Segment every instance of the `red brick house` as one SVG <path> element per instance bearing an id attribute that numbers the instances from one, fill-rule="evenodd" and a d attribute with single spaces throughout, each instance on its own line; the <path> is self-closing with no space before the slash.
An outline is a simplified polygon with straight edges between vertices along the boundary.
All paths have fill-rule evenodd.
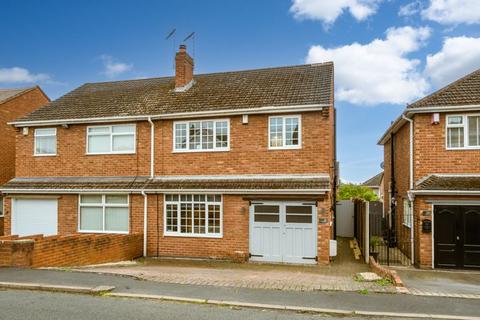
<path id="1" fill-rule="evenodd" d="M 379 142 L 384 148 L 385 182 L 385 212 L 389 212 L 394 222 L 392 236 L 397 238 L 402 251 L 420 268 L 455 268 L 476 269 L 480 268 L 480 72 L 479 69 L 424 98 L 407 106 L 401 116 L 394 121 Z"/>
<path id="2" fill-rule="evenodd" d="M 25 115 L 46 104 L 50 101 L 47 95 L 38 86 L 25 88 L 15 89 L 0 89 L 0 144 L 2 147 L 2 152 L 0 152 L 0 184 L 4 184 L 15 176 L 15 129 L 7 123 Z M 3 200 L 0 196 L 0 235 L 3 235 Z"/>
<path id="3" fill-rule="evenodd" d="M 85 84 L 42 108 L 12 123 L 17 129 L 16 177 L 2 187 L 5 194 L 5 229 L 7 234 L 144 233 L 144 252 L 146 256 L 195 257 L 302 263 L 329 263 L 329 243 L 332 235 L 335 180 L 335 111 L 333 103 L 333 63 L 328 63 L 198 75 L 193 73 L 193 60 L 182 45 L 176 56 L 176 77 Z"/>

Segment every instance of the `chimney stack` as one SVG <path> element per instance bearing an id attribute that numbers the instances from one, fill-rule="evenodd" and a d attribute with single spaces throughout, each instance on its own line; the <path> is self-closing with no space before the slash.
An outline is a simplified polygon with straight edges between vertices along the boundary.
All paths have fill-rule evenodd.
<path id="1" fill-rule="evenodd" d="M 180 89 L 184 87 L 190 83 L 193 79 L 193 71 L 194 61 L 186 51 L 186 45 L 182 44 L 179 48 L 179 50 L 176 54 L 175 61 L 175 89 Z"/>

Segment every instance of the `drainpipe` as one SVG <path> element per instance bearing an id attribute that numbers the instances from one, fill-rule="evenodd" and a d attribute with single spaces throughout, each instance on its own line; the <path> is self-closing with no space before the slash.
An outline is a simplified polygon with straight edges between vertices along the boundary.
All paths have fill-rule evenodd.
<path id="1" fill-rule="evenodd" d="M 409 187 L 408 198 L 410 202 L 411 220 L 410 234 L 411 242 L 411 258 L 412 264 L 414 261 L 414 201 L 413 194 L 411 194 L 411 190 L 412 192 L 414 187 L 413 167 L 414 163 L 413 162 L 413 137 L 414 133 L 413 128 L 413 120 L 409 118 L 402 114 L 403 119 L 409 122 L 409 161 Z"/>
<path id="2" fill-rule="evenodd" d="M 143 256 L 146 257 L 147 255 L 147 206 L 148 202 L 147 201 L 147 195 L 143 189 L 141 192 L 141 193 L 144 198 L 144 227 L 143 234 L 144 232 L 143 243 Z"/>
<path id="3" fill-rule="evenodd" d="M 154 176 L 154 131 L 155 127 L 151 117 L 148 117 L 147 119 L 150 124 L 151 128 L 150 129 L 150 144 L 151 142 L 150 150 L 150 178 L 153 178 Z"/>

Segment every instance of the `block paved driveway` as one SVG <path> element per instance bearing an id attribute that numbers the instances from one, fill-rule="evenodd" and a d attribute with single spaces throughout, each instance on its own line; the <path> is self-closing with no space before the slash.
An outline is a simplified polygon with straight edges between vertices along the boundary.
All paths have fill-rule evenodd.
<path id="1" fill-rule="evenodd" d="M 397 268 L 396 270 L 405 285 L 409 290 L 411 294 L 417 295 L 434 296 L 454 297 L 475 298 L 480 299 L 480 271 L 440 270 L 422 270 L 410 268 Z"/>
<path id="2" fill-rule="evenodd" d="M 374 282 L 359 282 L 353 279 L 356 273 L 370 271 L 368 265 L 354 259 L 352 250 L 349 246 L 349 239 L 339 239 L 339 254 L 333 263 L 328 266 L 305 266 L 258 264 L 250 263 L 240 264 L 218 261 L 201 261 L 162 259 L 147 259 L 130 265 L 120 266 L 99 266 L 74 269 L 79 271 L 107 273 L 134 276 L 142 279 L 167 283 L 202 285 L 264 289 L 269 289 L 303 291 L 328 290 L 355 291 L 366 290 L 373 292 L 396 292 L 395 287 Z"/>

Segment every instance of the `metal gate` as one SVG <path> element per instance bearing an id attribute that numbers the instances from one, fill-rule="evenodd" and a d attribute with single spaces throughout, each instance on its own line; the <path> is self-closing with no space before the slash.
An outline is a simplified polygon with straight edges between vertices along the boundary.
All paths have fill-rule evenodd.
<path id="1" fill-rule="evenodd" d="M 414 223 L 411 205 L 409 201 L 404 201 L 401 208 L 396 207 L 395 210 L 388 212 L 384 215 L 383 210 L 371 210 L 370 223 L 370 252 L 380 264 L 403 266 L 410 266 L 412 262 L 414 250 L 413 245 L 413 229 Z"/>

